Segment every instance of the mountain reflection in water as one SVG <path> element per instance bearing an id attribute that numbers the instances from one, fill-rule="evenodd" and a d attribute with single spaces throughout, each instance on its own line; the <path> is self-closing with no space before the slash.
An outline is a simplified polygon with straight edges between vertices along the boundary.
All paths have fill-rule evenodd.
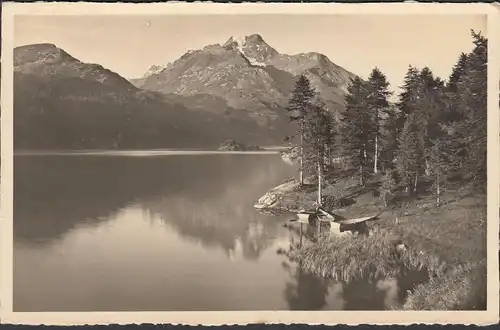
<path id="1" fill-rule="evenodd" d="M 383 285 L 365 282 L 345 285 L 306 274 L 275 252 L 280 247 L 288 247 L 292 233 L 282 225 L 289 218 L 261 215 L 252 208 L 253 203 L 270 188 L 294 174 L 294 169 L 282 162 L 278 155 L 217 155 L 149 157 L 104 157 L 87 155 L 66 157 L 48 156 L 15 156 L 14 200 L 14 311 L 98 311 L 239 310 L 383 309 L 398 300 L 397 284 Z"/>

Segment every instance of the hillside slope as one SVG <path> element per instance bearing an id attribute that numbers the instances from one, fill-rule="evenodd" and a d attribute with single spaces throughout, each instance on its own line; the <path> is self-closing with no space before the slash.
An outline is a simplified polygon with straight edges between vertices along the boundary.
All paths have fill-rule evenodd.
<path id="1" fill-rule="evenodd" d="M 141 90 L 119 75 L 96 64 L 84 64 L 53 44 L 38 44 L 19 47 L 14 50 L 14 143 L 16 149 L 111 149 L 194 147 L 214 147 L 229 138 L 235 138 L 249 143 L 272 144 L 282 140 L 282 132 L 278 132 L 274 127 L 261 127 L 243 111 L 236 111 L 214 96 L 182 97 Z M 209 98 L 212 104 L 217 104 L 219 111 L 214 112 L 206 111 L 200 107 Z"/>

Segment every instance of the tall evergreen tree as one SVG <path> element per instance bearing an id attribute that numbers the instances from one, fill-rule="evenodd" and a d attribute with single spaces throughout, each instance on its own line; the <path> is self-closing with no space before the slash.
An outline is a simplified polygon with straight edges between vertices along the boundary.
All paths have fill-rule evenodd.
<path id="1" fill-rule="evenodd" d="M 371 116 L 371 129 L 372 129 L 369 139 L 371 140 L 373 147 L 370 152 L 373 156 L 373 172 L 377 173 L 380 165 L 379 162 L 381 152 L 380 148 L 381 128 L 380 124 L 383 111 L 388 109 L 389 104 L 388 99 L 392 93 L 389 90 L 389 84 L 385 75 L 376 66 L 372 71 L 366 84 L 367 90 L 367 110 Z"/>
<path id="2" fill-rule="evenodd" d="M 470 178 L 479 187 L 485 189 L 486 178 L 487 118 L 487 39 L 479 33 L 471 32 L 472 37 L 475 46 L 473 50 L 467 57 L 464 72 L 458 82 L 456 95 L 457 101 L 457 110 L 461 120 L 451 123 L 448 128 L 451 143 L 455 149 L 454 162 L 462 172 L 466 178 Z"/>
<path id="3" fill-rule="evenodd" d="M 424 155 L 423 144 L 419 136 L 419 126 L 420 124 L 417 113 L 411 113 L 406 120 L 404 126 L 398 139 L 398 148 L 396 160 L 396 166 L 399 176 L 406 187 L 409 193 L 416 193 L 418 178 L 422 169 L 422 160 Z"/>
<path id="4" fill-rule="evenodd" d="M 429 162 L 430 152 L 432 145 L 431 140 L 436 139 L 441 137 L 443 133 L 441 129 L 440 125 L 444 117 L 445 109 L 445 104 L 443 95 L 444 91 L 444 82 L 440 79 L 434 76 L 431 70 L 427 66 L 421 70 L 419 87 L 418 92 L 418 99 L 416 111 L 420 120 L 419 139 L 423 143 L 422 148 L 424 151 L 426 173 L 429 174 Z"/>
<path id="5" fill-rule="evenodd" d="M 333 123 L 333 117 L 327 111 L 324 104 L 321 100 L 317 100 L 314 105 L 310 114 L 308 114 L 308 120 L 306 120 L 304 139 L 307 159 L 316 166 L 318 183 L 317 198 L 318 205 L 322 205 L 322 191 L 325 160 L 328 155 L 328 151 L 336 136 Z"/>
<path id="6" fill-rule="evenodd" d="M 398 147 L 397 139 L 398 127 L 398 118 L 399 114 L 396 105 L 390 104 L 387 108 L 383 110 L 382 115 L 380 127 L 380 164 L 383 171 L 385 171 L 393 168 L 395 156 L 396 151 Z"/>
<path id="7" fill-rule="evenodd" d="M 464 76 L 468 59 L 468 55 L 464 53 L 461 53 L 457 62 L 453 68 L 451 74 L 445 87 L 445 91 L 443 97 L 446 103 L 446 110 L 444 118 L 443 117 L 445 123 L 458 122 L 461 118 L 459 109 L 460 100 L 460 96 L 458 93 L 458 86 L 460 79 Z"/>
<path id="8" fill-rule="evenodd" d="M 311 86 L 308 78 L 303 75 L 301 75 L 296 82 L 287 108 L 290 120 L 294 121 L 298 121 L 297 133 L 300 135 L 300 184 L 303 185 L 304 181 L 304 136 L 306 120 L 308 115 L 313 107 L 313 100 L 316 94 L 314 90 Z"/>
<path id="9" fill-rule="evenodd" d="M 399 110 L 399 115 L 397 125 L 399 133 L 404 126 L 407 117 L 416 107 L 418 99 L 418 88 L 420 80 L 420 73 L 418 69 L 410 65 L 405 76 L 403 86 L 401 86 L 402 91 L 399 96 L 399 100 L 396 104 Z"/>
<path id="10" fill-rule="evenodd" d="M 368 174 L 367 170 L 368 160 L 367 151 L 371 129 L 370 114 L 366 111 L 367 107 L 367 91 L 366 84 L 361 78 L 357 77 L 352 80 L 345 98 L 346 102 L 346 107 L 342 115 L 343 119 L 341 130 L 341 143 L 343 155 L 348 159 L 351 165 L 359 169 L 360 184 L 364 185 Z"/>
<path id="11" fill-rule="evenodd" d="M 448 80 L 446 87 L 448 92 L 456 93 L 458 88 L 458 84 L 465 71 L 466 64 L 468 59 L 467 54 L 466 54 L 462 52 L 459 57 L 459 58 L 457 62 L 454 66 L 452 70 L 452 72 Z"/>

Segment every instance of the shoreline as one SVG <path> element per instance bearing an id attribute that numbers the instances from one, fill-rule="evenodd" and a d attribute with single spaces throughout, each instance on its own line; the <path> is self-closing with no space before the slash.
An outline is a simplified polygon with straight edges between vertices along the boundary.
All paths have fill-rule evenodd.
<path id="1" fill-rule="evenodd" d="M 14 151 L 12 156 L 128 156 L 132 157 L 149 156 L 187 155 L 201 155 L 234 154 L 279 154 L 279 151 L 275 150 L 269 150 L 265 149 L 261 150 L 235 151 L 209 150 L 170 149 L 165 149 L 163 150 L 122 150 L 118 151 L 114 150 L 90 150 L 74 151 L 76 150 L 68 151 Z"/>
<path id="2" fill-rule="evenodd" d="M 429 276 L 429 280 L 422 283 L 416 283 L 406 299 L 401 310 L 457 310 L 486 308 L 486 243 L 477 245 L 477 242 L 486 242 L 486 199 L 484 195 L 467 195 L 458 187 L 443 194 L 442 205 L 436 206 L 432 195 L 423 192 L 415 200 L 410 199 L 386 209 L 379 197 L 375 197 L 379 182 L 375 179 L 361 188 L 355 180 L 347 178 L 337 178 L 335 184 L 328 184 L 323 188 L 325 196 L 333 194 L 352 199 L 350 205 L 327 209 L 342 217 L 355 218 L 373 214 L 379 214 L 379 220 L 368 223 L 370 234 L 366 236 L 322 236 L 305 246 L 300 247 L 296 246 L 284 253 L 306 271 L 327 278 L 342 279 L 346 281 L 363 276 L 387 276 L 400 275 L 405 272 L 425 270 Z M 297 179 L 289 178 L 279 185 L 272 188 L 256 201 L 254 208 L 259 211 L 274 214 L 289 213 L 314 209 L 316 205 L 315 185 L 305 185 L 301 187 Z"/>

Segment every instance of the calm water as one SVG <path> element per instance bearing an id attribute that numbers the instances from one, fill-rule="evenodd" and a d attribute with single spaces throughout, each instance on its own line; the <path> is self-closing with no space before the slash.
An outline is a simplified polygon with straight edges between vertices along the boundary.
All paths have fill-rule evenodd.
<path id="1" fill-rule="evenodd" d="M 219 154 L 183 155 L 170 154 L 162 157 L 76 156 L 15 156 L 14 283 L 14 311 L 96 311 L 241 310 L 258 310 L 383 309 L 401 302 L 395 279 L 374 283 L 363 282 L 346 285 L 325 280 L 305 274 L 275 252 L 280 247 L 288 247 L 292 233 L 282 225 L 288 218 L 261 215 L 252 208 L 253 203 L 271 187 L 293 175 L 293 170 L 276 155 L 236 154 L 223 155 Z"/>

